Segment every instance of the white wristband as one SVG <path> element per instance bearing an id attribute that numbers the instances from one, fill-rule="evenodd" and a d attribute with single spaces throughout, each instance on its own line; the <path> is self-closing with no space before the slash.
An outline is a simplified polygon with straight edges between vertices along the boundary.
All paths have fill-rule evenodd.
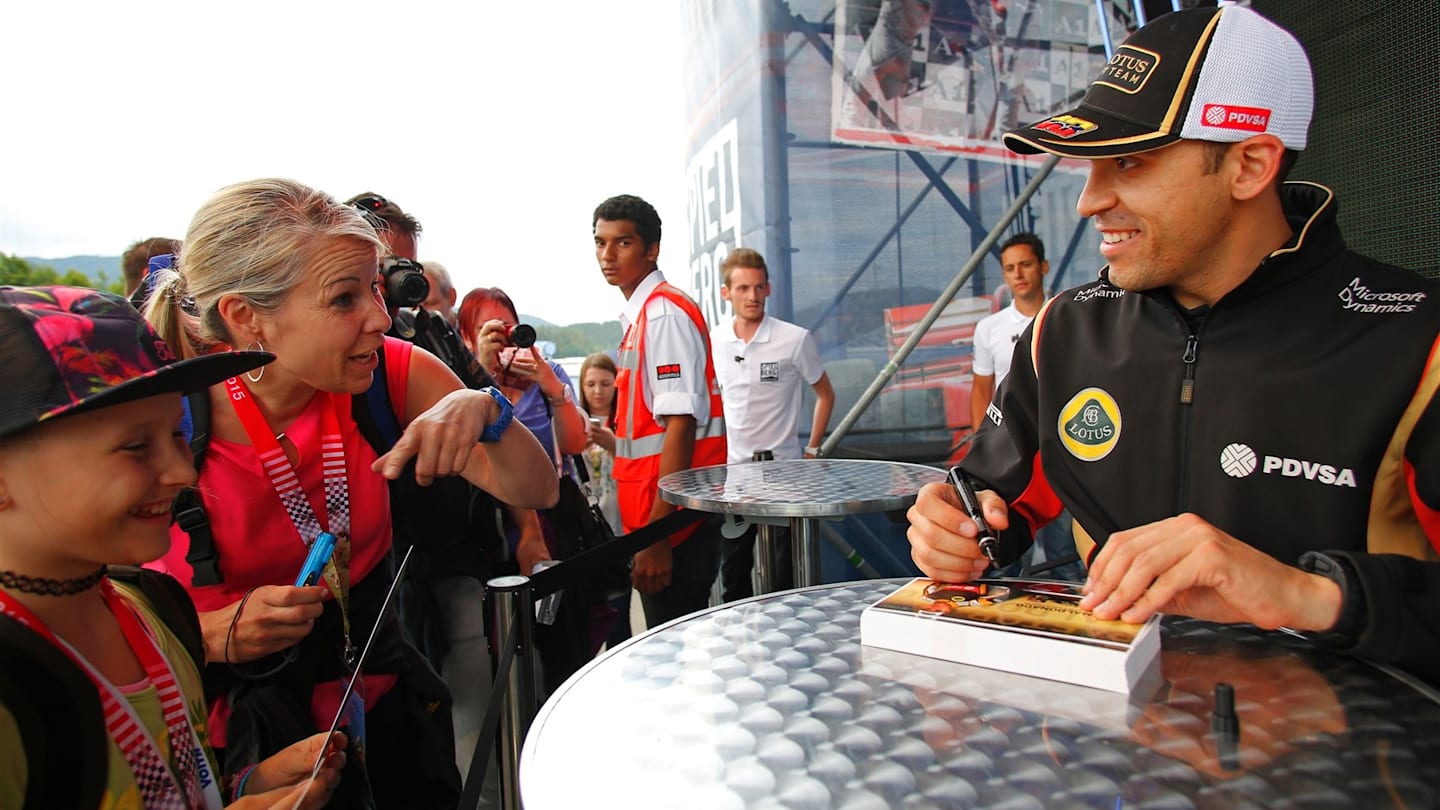
<path id="1" fill-rule="evenodd" d="M 804 453 L 816 455 L 820 452 L 820 447 L 804 447 Z"/>

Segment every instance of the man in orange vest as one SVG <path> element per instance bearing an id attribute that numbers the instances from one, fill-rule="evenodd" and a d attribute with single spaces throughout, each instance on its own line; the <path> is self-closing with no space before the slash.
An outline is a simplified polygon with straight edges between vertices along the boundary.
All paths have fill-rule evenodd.
<path id="1" fill-rule="evenodd" d="M 597 261 L 608 283 L 619 288 L 628 301 L 620 318 L 625 331 L 617 360 L 615 477 L 623 527 L 627 534 L 669 514 L 676 508 L 658 497 L 658 480 L 665 475 L 682 469 L 726 463 L 723 411 L 704 319 L 697 305 L 680 290 L 667 283 L 657 266 L 661 236 L 661 221 L 653 206 L 636 196 L 620 195 L 603 201 L 594 211 L 593 226 Z M 631 577 L 650 627 L 705 608 L 718 571 L 719 521 L 713 518 L 636 553 Z"/>

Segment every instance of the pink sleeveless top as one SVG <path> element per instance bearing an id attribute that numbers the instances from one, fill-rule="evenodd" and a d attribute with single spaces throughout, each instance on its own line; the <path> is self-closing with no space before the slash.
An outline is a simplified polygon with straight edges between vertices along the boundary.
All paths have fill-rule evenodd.
<path id="1" fill-rule="evenodd" d="M 199 612 L 215 610 L 236 602 L 251 586 L 292 584 L 308 553 L 252 446 L 212 437 L 199 476 L 198 488 L 211 526 L 224 581 L 214 585 L 192 586 L 193 570 L 186 560 L 190 537 L 175 524 L 170 527 L 171 549 L 150 567 L 167 572 L 185 584 Z M 393 542 L 387 481 L 370 469 L 377 456 L 350 415 L 348 398 L 343 398 L 339 422 L 345 453 L 351 510 L 351 582 L 360 582 L 383 558 Z M 324 524 L 324 495 L 319 446 L 323 409 L 329 408 L 330 397 L 317 394 L 285 432 L 299 453 L 296 469 L 303 488 Z M 411 343 L 386 338 L 387 385 L 402 421 Z"/>

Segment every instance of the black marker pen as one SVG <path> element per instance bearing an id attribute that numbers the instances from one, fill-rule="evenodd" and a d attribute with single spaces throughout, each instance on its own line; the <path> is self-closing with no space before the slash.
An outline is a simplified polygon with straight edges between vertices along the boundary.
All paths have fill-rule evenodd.
<path id="1" fill-rule="evenodd" d="M 997 536 L 984 519 L 980 502 L 963 470 L 958 465 L 949 470 L 949 479 L 959 494 L 966 512 L 976 525 L 978 533 L 977 539 L 981 551 L 992 564 L 997 564 L 996 551 L 998 544 Z"/>

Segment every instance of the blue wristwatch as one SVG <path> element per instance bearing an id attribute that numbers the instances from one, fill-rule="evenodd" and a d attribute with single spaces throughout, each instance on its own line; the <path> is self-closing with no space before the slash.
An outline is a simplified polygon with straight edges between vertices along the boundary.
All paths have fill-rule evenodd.
<path id="1" fill-rule="evenodd" d="M 513 419 L 513 406 L 499 389 L 493 386 L 489 386 L 479 390 L 491 396 L 499 407 L 500 413 L 494 422 L 485 427 L 479 437 L 478 441 L 484 443 L 498 441 L 509 426 Z"/>

